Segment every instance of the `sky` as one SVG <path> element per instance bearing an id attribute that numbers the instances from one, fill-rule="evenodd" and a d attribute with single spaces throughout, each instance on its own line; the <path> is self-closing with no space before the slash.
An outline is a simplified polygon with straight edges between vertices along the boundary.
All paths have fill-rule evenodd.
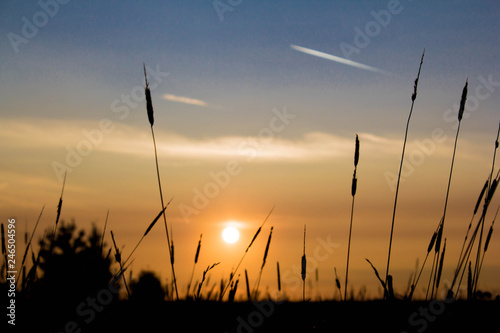
<path id="1" fill-rule="evenodd" d="M 175 242 L 177 280 L 182 291 L 187 286 L 200 233 L 204 238 L 194 280 L 201 278 L 203 268 L 216 262 L 222 263 L 211 271 L 212 282 L 228 277 L 266 216 L 275 207 L 238 271 L 256 282 L 271 225 L 273 236 L 260 290 L 276 290 L 276 261 L 280 263 L 282 279 L 290 299 L 300 294 L 300 261 L 303 251 L 303 227 L 307 225 L 308 293 L 313 297 L 331 298 L 335 293 L 334 267 L 344 277 L 351 206 L 351 188 L 355 135 L 360 137 L 360 153 L 353 221 L 349 281 L 356 294 L 364 286 L 371 297 L 380 296 L 377 280 L 365 258 L 369 259 L 381 272 L 385 272 L 397 173 L 413 88 L 424 47 L 425 54 L 409 131 L 396 215 L 391 265 L 396 290 L 403 293 L 418 258 L 423 261 L 428 243 L 442 216 L 457 124 L 457 112 L 464 83 L 468 80 L 468 98 L 460 131 L 446 217 L 447 247 L 443 283 L 449 283 L 479 193 L 492 168 L 494 144 L 499 124 L 500 78 L 499 4 L 495 1 L 209 1 L 41 1 L 2 1 L 0 7 L 0 216 L 2 224 L 14 217 L 20 232 L 31 230 L 45 204 L 36 237 L 53 226 L 64 177 L 67 171 L 61 218 L 88 230 L 93 223 L 101 230 L 109 208 L 108 230 L 113 230 L 124 254 L 129 253 L 161 208 L 150 127 L 146 113 L 143 62 L 146 66 L 155 114 L 154 125 L 164 197 L 173 199 L 165 214 Z M 164 226 L 158 223 L 137 250 L 132 268 L 135 276 L 142 270 L 154 270 L 164 281 L 171 277 Z M 480 288 L 499 292 L 500 242 L 495 229 L 481 275 Z M 235 225 L 240 231 L 240 241 L 227 245 L 220 236 L 224 226 Z M 496 197 L 487 216 L 488 228 L 500 203 Z M 313 272 L 317 267 L 319 278 L 317 283 Z"/>

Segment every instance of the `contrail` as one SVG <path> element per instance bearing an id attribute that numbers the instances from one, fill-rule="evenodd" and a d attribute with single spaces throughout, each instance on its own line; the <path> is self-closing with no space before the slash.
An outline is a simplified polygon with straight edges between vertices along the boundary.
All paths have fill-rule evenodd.
<path id="1" fill-rule="evenodd" d="M 373 67 L 356 62 L 343 58 L 304 47 L 298 46 L 290 43 L 290 47 L 295 50 L 300 52 L 318 57 L 333 61 L 350 66 L 385 75 L 393 75 L 392 73 Z"/>

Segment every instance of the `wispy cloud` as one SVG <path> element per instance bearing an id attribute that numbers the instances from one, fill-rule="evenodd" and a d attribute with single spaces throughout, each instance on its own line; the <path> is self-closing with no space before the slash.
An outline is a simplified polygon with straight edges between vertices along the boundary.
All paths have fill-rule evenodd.
<path id="1" fill-rule="evenodd" d="M 354 148 L 354 137 L 346 137 L 318 131 L 308 132 L 294 138 L 284 138 L 277 136 L 271 139 L 263 139 L 257 136 L 219 136 L 200 138 L 189 137 L 170 132 L 157 131 L 158 150 L 161 156 L 180 161 L 197 160 L 215 160 L 223 158 L 254 160 L 264 162 L 285 162 L 289 161 L 310 162 L 340 158 L 351 158 Z M 99 133 L 95 122 L 30 119 L 0 119 L 0 142 L 4 142 L 4 147 L 15 148 L 22 154 L 26 154 L 26 149 L 35 149 L 41 152 L 45 149 L 58 150 L 64 155 L 68 146 L 76 150 L 80 146 L 89 146 L 85 141 L 92 141 L 92 151 L 110 153 L 132 155 L 139 157 L 149 157 L 151 153 L 151 139 L 148 130 L 113 122 L 113 129 L 107 133 Z M 399 154 L 402 141 L 398 138 L 382 136 L 371 133 L 359 133 L 363 154 L 386 157 Z M 429 139 L 420 138 L 410 143 L 410 150 L 433 149 L 433 154 L 448 157 L 449 144 L 432 144 L 431 148 L 422 146 L 429 146 Z M 462 154 L 477 159 L 483 152 L 475 145 L 463 141 Z"/>
<path id="2" fill-rule="evenodd" d="M 290 47 L 295 50 L 300 52 L 318 57 L 350 66 L 380 74 L 387 75 L 393 75 L 392 73 L 370 66 L 356 62 L 343 58 L 326 53 L 292 44 L 291 43 Z"/>
<path id="3" fill-rule="evenodd" d="M 161 96 L 163 97 L 162 98 L 169 101 L 187 104 L 199 106 L 203 107 L 207 107 L 208 105 L 206 102 L 201 100 L 183 96 L 178 96 L 170 94 L 165 94 Z"/>

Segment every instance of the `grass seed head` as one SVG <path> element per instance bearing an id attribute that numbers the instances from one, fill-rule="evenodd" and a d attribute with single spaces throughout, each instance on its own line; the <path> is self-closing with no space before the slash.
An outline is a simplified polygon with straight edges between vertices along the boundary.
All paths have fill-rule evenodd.
<path id="1" fill-rule="evenodd" d="M 435 252 L 437 253 L 439 252 L 442 238 L 443 230 L 443 226 L 441 221 L 437 235 L 435 246 Z"/>
<path id="2" fill-rule="evenodd" d="M 273 228 L 272 226 L 270 232 L 268 239 L 265 251 L 263 259 L 263 262 L 261 268 L 262 270 L 264 266 L 265 265 L 268 254 L 270 244 L 272 236 Z"/>
<path id="3" fill-rule="evenodd" d="M 351 195 L 354 197 L 355 196 L 357 187 L 357 183 L 356 172 L 354 172 L 352 182 L 351 191 Z"/>
<path id="4" fill-rule="evenodd" d="M 488 187 L 488 181 L 487 179 L 484 185 L 476 203 L 474 211 L 474 215 L 476 214 L 481 202 L 485 192 Z"/>
<path id="5" fill-rule="evenodd" d="M 484 250 L 485 253 L 487 251 L 488 247 L 491 237 L 493 230 L 493 226 L 490 227 L 485 243 Z"/>
<path id="6" fill-rule="evenodd" d="M 465 107 L 466 99 L 467 99 L 468 85 L 468 79 L 467 79 L 464 87 L 462 93 L 459 110 L 458 115 L 458 117 L 459 123 L 462 119 Z"/>
<path id="7" fill-rule="evenodd" d="M 144 62 L 143 64 L 145 80 L 145 89 L 146 103 L 148 119 L 151 126 L 155 125 L 154 124 L 154 115 L 152 103 L 151 94 L 148 83 L 147 78 L 145 66 Z"/>
<path id="8" fill-rule="evenodd" d="M 437 232 L 434 232 L 428 247 L 427 252 L 428 254 L 432 249 L 433 247 L 437 236 Z"/>
<path id="9" fill-rule="evenodd" d="M 202 234 L 200 234 L 200 237 L 197 248 L 194 262 L 196 264 L 198 260 L 201 246 Z"/>
<path id="10" fill-rule="evenodd" d="M 340 281 L 337 275 L 336 266 L 334 269 L 335 275 L 336 285 L 339 291 L 341 290 L 341 286 Z"/>
<path id="11" fill-rule="evenodd" d="M 357 167 L 359 159 L 359 148 L 360 146 L 358 136 L 356 133 L 355 146 L 354 164 L 355 167 Z"/>
<path id="12" fill-rule="evenodd" d="M 417 94 L 417 90 L 420 73 L 424 57 L 425 53 L 425 47 L 422 55 L 420 64 L 419 69 L 417 76 L 417 77 L 414 82 L 414 90 L 412 96 L 411 95 L 412 102 L 414 102 L 416 98 Z"/>
<path id="13" fill-rule="evenodd" d="M 306 276 L 306 267 L 307 263 L 306 256 L 307 255 L 303 254 L 301 262 L 301 277 L 303 281 L 305 280 Z"/>

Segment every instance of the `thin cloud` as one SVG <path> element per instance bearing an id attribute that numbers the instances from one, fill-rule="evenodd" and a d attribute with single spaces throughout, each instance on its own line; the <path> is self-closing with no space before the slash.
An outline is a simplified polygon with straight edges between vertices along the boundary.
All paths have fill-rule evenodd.
<path id="1" fill-rule="evenodd" d="M 300 52 L 318 57 L 350 66 L 369 71 L 380 74 L 387 75 L 393 75 L 392 73 L 370 66 L 356 62 L 343 58 L 322 52 L 315 50 L 291 44 L 290 47 L 295 50 Z"/>
<path id="2" fill-rule="evenodd" d="M 185 136 L 170 132 L 157 131 L 158 150 L 161 156 L 173 161 L 187 161 L 216 160 L 222 158 L 240 158 L 245 160 L 285 162 L 287 161 L 308 162 L 352 157 L 354 148 L 354 137 L 346 137 L 318 131 L 307 132 L 293 139 L 276 136 L 270 139 L 256 136 L 217 136 L 200 139 Z M 39 152 L 50 150 L 51 154 L 58 150 L 63 158 L 67 155 L 67 147 L 76 150 L 91 145 L 92 152 L 105 152 L 149 158 L 151 153 L 151 134 L 146 130 L 114 122 L 110 131 L 103 134 L 95 121 L 71 121 L 40 119 L 4 119 L 0 123 L 0 142 L 23 155 L 27 154 L 26 149 L 34 149 Z M 400 154 L 402 139 L 389 136 L 382 136 L 369 133 L 359 133 L 362 154 L 376 156 L 395 156 Z M 432 155 L 448 157 L 450 148 L 449 143 L 444 144 L 432 143 L 430 138 L 420 137 L 409 143 L 409 155 L 414 150 L 427 151 L 432 149 Z M 477 160 L 487 153 L 474 144 L 462 141 L 461 148 L 462 156 Z"/>
<path id="3" fill-rule="evenodd" d="M 170 94 L 164 94 L 162 97 L 163 99 L 174 102 L 187 104 L 199 106 L 203 107 L 207 107 L 208 105 L 206 102 L 201 100 L 183 96 L 178 96 Z"/>

